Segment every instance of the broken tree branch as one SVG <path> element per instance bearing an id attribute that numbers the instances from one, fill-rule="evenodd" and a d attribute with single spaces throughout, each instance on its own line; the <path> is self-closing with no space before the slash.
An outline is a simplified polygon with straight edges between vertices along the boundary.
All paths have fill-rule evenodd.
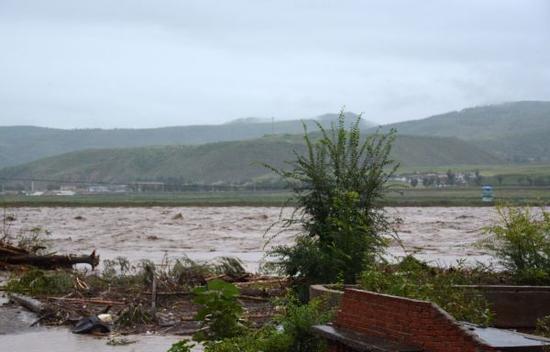
<path id="1" fill-rule="evenodd" d="M 12 293 L 14 294 L 9 294 L 8 296 L 10 300 L 35 313 L 40 314 L 44 313 L 46 310 L 46 306 L 39 301 L 33 298 L 24 295 L 18 294 Z"/>
<path id="2" fill-rule="evenodd" d="M 47 297 L 47 299 L 52 300 L 63 301 L 79 303 L 86 304 L 94 304 L 115 305 L 124 305 L 127 303 L 125 302 L 119 301 L 115 301 L 100 299 L 93 299 L 75 298 L 53 297 Z"/>
<path id="3" fill-rule="evenodd" d="M 89 256 L 59 255 L 48 255 L 44 256 L 34 255 L 22 255 L 0 256 L 0 262 L 13 265 L 30 265 L 46 269 L 61 268 L 69 268 L 76 264 L 87 264 L 91 265 L 93 270 L 99 263 L 99 257 L 94 250 Z"/>

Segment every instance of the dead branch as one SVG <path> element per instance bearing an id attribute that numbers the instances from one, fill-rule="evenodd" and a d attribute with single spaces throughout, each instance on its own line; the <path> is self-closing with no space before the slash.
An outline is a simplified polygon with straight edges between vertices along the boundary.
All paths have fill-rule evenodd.
<path id="1" fill-rule="evenodd" d="M 87 264 L 91 265 L 93 270 L 99 263 L 99 257 L 94 251 L 88 256 L 60 255 L 50 255 L 42 256 L 26 254 L 22 255 L 0 256 L 0 262 L 2 263 L 14 265 L 30 265 L 44 269 L 63 268 L 69 268 L 76 264 Z"/>
<path id="2" fill-rule="evenodd" d="M 33 298 L 24 295 L 18 294 L 13 293 L 8 295 L 10 301 L 14 302 L 31 311 L 35 313 L 40 314 L 44 313 L 46 310 L 46 306 L 39 301 Z"/>
<path id="3" fill-rule="evenodd" d="M 64 301 L 68 302 L 72 302 L 84 304 L 94 304 L 115 305 L 124 305 L 128 304 L 126 302 L 118 301 L 114 301 L 101 299 L 97 299 L 91 298 L 92 299 L 76 298 L 75 298 L 53 297 L 47 297 L 48 300 Z"/>

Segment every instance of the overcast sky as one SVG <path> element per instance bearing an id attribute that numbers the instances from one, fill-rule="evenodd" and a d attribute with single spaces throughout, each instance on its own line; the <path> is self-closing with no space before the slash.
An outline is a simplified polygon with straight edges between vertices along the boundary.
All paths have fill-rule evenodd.
<path id="1" fill-rule="evenodd" d="M 219 123 L 242 117 L 304 118 L 339 110 L 344 104 L 347 110 L 364 113 L 366 119 L 384 123 L 426 116 L 470 106 L 517 100 L 550 100 L 550 1 L 506 0 L 414 1 L 322 1 L 276 0 L 272 1 L 104 0 L 0 0 L 0 125 L 35 125 L 68 128 L 99 127 L 144 127 Z"/>

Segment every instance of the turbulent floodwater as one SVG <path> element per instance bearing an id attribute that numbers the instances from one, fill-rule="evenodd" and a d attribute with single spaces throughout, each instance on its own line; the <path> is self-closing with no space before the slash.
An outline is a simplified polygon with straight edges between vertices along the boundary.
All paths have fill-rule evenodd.
<path id="1" fill-rule="evenodd" d="M 149 259 L 159 263 L 165 255 L 172 258 L 186 256 L 198 260 L 209 260 L 219 256 L 236 256 L 242 259 L 250 270 L 257 270 L 265 252 L 266 230 L 279 219 L 280 209 L 265 207 L 203 207 L 99 208 L 18 208 L 8 211 L 17 219 L 9 226 L 9 232 L 14 235 L 27 232 L 36 227 L 41 227 L 50 231 L 49 244 L 60 253 L 89 253 L 95 248 L 103 259 L 111 259 L 123 255 L 133 261 Z M 400 256 L 408 252 L 439 265 L 453 264 L 458 258 L 466 258 L 469 262 L 481 261 L 488 262 L 493 259 L 474 245 L 482 236 L 482 228 L 495 220 L 494 208 L 450 207 L 432 207 L 420 208 L 406 207 L 386 209 L 390 217 L 400 220 L 397 229 L 403 248 L 394 240 L 390 248 L 391 255 Z M 0 344 L 2 351 L 42 351 L 46 350 L 67 351 L 165 351 L 177 337 L 140 336 L 137 344 L 121 347 L 111 347 L 106 345 L 104 340 L 91 337 L 74 335 L 63 329 L 28 328 L 29 324 L 35 317 L 17 309 L 0 308 Z M 295 234 L 296 230 L 278 236 L 271 244 L 291 243 Z M 276 225 L 269 234 L 274 234 L 279 229 Z"/>
<path id="2" fill-rule="evenodd" d="M 142 208 L 19 208 L 11 210 L 16 219 L 9 230 L 13 234 L 24 232 L 39 226 L 50 231 L 49 242 L 51 247 L 62 253 L 89 253 L 95 248 L 103 259 L 111 259 L 117 256 L 124 256 L 132 260 L 149 259 L 158 262 L 166 255 L 173 258 L 185 256 L 199 260 L 208 260 L 220 256 L 236 256 L 242 259 L 251 270 L 256 270 L 264 254 L 266 239 L 277 231 L 277 226 L 266 236 L 265 231 L 279 219 L 280 209 L 267 207 L 193 207 L 171 208 L 162 207 Z M 428 260 L 444 264 L 452 263 L 458 258 L 465 257 L 471 260 L 489 260 L 484 252 L 472 245 L 482 237 L 482 228 L 492 223 L 495 218 L 494 208 L 453 207 L 387 208 L 389 217 L 402 219 L 398 228 L 398 235 L 406 251 Z M 271 244 L 290 243 L 297 231 L 290 231 L 277 237 Z M 405 254 L 397 241 L 393 241 L 389 252 L 395 255 Z"/>

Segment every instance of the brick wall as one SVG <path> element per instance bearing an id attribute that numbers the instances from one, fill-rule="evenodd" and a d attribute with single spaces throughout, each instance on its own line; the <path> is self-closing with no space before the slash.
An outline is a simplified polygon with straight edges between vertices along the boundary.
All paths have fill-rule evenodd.
<path id="1" fill-rule="evenodd" d="M 347 289 L 344 294 L 338 314 L 334 323 L 335 326 L 350 329 L 371 336 L 380 336 L 407 345 L 411 345 L 423 348 L 426 352 L 474 352 L 497 351 L 485 344 L 461 325 L 456 322 L 450 315 L 434 304 L 428 302 L 381 294 L 355 289 Z M 332 345 L 330 351 L 346 351 L 340 346 Z"/>

